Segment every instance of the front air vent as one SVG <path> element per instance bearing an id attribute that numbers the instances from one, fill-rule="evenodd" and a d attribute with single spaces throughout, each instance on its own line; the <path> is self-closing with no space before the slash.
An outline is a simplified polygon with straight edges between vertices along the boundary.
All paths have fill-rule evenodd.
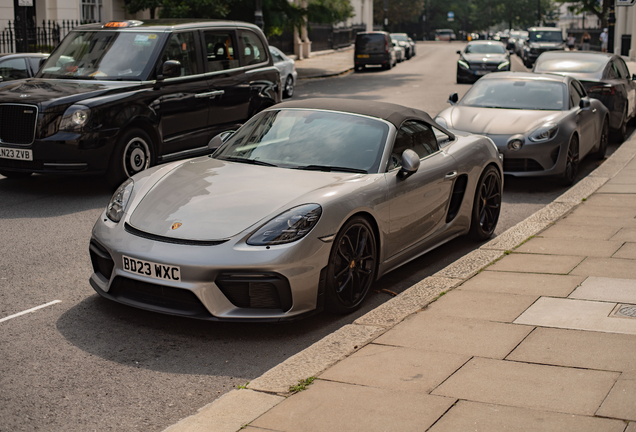
<path id="1" fill-rule="evenodd" d="M 451 222 L 457 215 L 461 206 L 466 189 L 468 179 L 468 175 L 461 175 L 457 177 L 454 185 L 446 220 L 446 224 L 447 223 Z"/>
<path id="2" fill-rule="evenodd" d="M 215 281 L 215 283 L 232 304 L 240 308 L 269 309 L 286 311 L 290 309 L 292 305 L 292 301 L 291 290 L 287 279 L 280 275 L 273 273 L 233 273 L 227 272 L 219 275 Z"/>
<path id="3" fill-rule="evenodd" d="M 34 143 L 36 126 L 38 115 L 38 110 L 37 106 L 16 104 L 0 104 L 0 142 L 8 144 L 28 145 Z"/>

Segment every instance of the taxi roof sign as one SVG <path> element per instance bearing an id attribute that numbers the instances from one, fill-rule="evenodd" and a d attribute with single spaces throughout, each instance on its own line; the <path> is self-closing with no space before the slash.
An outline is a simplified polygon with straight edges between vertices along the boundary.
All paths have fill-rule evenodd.
<path id="1" fill-rule="evenodd" d="M 104 27 L 113 28 L 123 28 L 137 26 L 138 26 L 144 23 L 141 21 L 133 20 L 129 20 L 127 21 L 112 21 L 105 24 Z"/>

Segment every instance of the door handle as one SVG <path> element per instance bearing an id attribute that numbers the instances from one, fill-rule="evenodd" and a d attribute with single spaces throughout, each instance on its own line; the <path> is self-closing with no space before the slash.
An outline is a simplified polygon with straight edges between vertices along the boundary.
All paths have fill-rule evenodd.
<path id="1" fill-rule="evenodd" d="M 598 110 L 595 108 L 591 111 L 594 113 Z"/>
<path id="2" fill-rule="evenodd" d="M 445 179 L 448 180 L 455 178 L 458 174 L 457 171 L 454 171 L 450 172 L 445 175 Z"/>
<path id="3" fill-rule="evenodd" d="M 224 90 L 218 90 L 214 91 L 201 93 L 195 95 L 195 98 L 201 98 L 210 97 L 210 98 L 214 97 L 218 95 L 222 95 L 224 94 Z"/>

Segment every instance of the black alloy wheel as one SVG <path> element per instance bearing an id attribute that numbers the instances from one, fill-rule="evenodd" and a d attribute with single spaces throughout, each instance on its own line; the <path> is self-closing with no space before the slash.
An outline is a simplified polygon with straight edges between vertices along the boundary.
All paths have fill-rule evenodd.
<path id="1" fill-rule="evenodd" d="M 474 240 L 481 241 L 488 239 L 492 236 L 496 228 L 501 210 L 502 194 L 502 188 L 501 175 L 498 169 L 491 165 L 486 168 L 481 176 L 475 192 L 469 236 Z"/>
<path id="2" fill-rule="evenodd" d="M 604 159 L 605 157 L 609 139 L 609 126 L 608 121 L 609 120 L 605 119 L 602 126 L 601 133 L 599 141 L 599 148 L 594 154 L 595 157 L 600 160 Z"/>
<path id="3" fill-rule="evenodd" d="M 288 98 L 292 97 L 294 92 L 294 84 L 292 76 L 288 76 L 285 83 L 284 90 L 284 95 L 287 99 Z"/>
<path id="4" fill-rule="evenodd" d="M 153 145 L 152 141 L 146 132 L 138 128 L 131 128 L 124 132 L 120 138 L 111 158 L 108 175 L 108 180 L 113 187 L 117 187 L 126 179 L 148 168 L 153 165 Z"/>
<path id="5" fill-rule="evenodd" d="M 626 140 L 627 136 L 627 125 L 629 121 L 628 116 L 627 118 L 628 114 L 627 106 L 626 105 L 622 118 L 621 125 L 615 132 L 615 141 L 618 143 L 622 143 Z"/>
<path id="6" fill-rule="evenodd" d="M 334 242 L 330 256 L 327 274 L 325 309 L 330 312 L 340 314 L 350 313 L 358 308 L 362 303 L 375 279 L 378 256 L 375 234 L 370 224 L 365 218 L 357 216 L 349 220 L 340 231 Z"/>
<path id="7" fill-rule="evenodd" d="M 562 179 L 562 185 L 569 186 L 573 184 L 576 178 L 578 172 L 579 162 L 579 143 L 578 136 L 574 135 L 571 139 L 568 147 L 565 170 Z"/>
<path id="8" fill-rule="evenodd" d="M 31 176 L 32 173 L 30 172 L 7 171 L 6 171 L 0 171 L 0 175 L 10 179 L 16 179 L 25 178 Z"/>

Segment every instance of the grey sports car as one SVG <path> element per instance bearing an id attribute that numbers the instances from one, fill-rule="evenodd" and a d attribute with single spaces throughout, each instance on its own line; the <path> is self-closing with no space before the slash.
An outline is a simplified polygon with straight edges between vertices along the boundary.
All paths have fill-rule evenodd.
<path id="1" fill-rule="evenodd" d="M 575 180 L 580 159 L 591 153 L 600 159 L 604 157 L 608 142 L 609 122 L 608 111 L 600 101 L 588 97 L 582 84 L 574 78 L 550 74 L 503 72 L 485 76 L 476 83 L 458 103 L 457 94 L 452 94 L 449 99 L 452 106 L 439 113 L 435 122 L 446 128 L 485 135 L 492 139 L 504 157 L 504 173 L 516 176 L 559 176 L 564 184 L 572 184 Z"/>
<path id="2" fill-rule="evenodd" d="M 491 237 L 499 217 L 503 184 L 501 158 L 490 138 L 452 133 L 435 124 L 425 112 L 393 104 L 336 99 L 316 99 L 279 104 L 256 115 L 223 142 L 216 136 L 211 145 L 221 144 L 213 155 L 165 164 L 139 173 L 121 185 L 94 226 L 89 250 L 94 270 L 89 282 L 100 295 L 120 303 L 163 313 L 210 320 L 290 320 L 322 309 L 343 314 L 358 308 L 375 280 L 397 267 L 464 233 L 481 240 Z"/>

